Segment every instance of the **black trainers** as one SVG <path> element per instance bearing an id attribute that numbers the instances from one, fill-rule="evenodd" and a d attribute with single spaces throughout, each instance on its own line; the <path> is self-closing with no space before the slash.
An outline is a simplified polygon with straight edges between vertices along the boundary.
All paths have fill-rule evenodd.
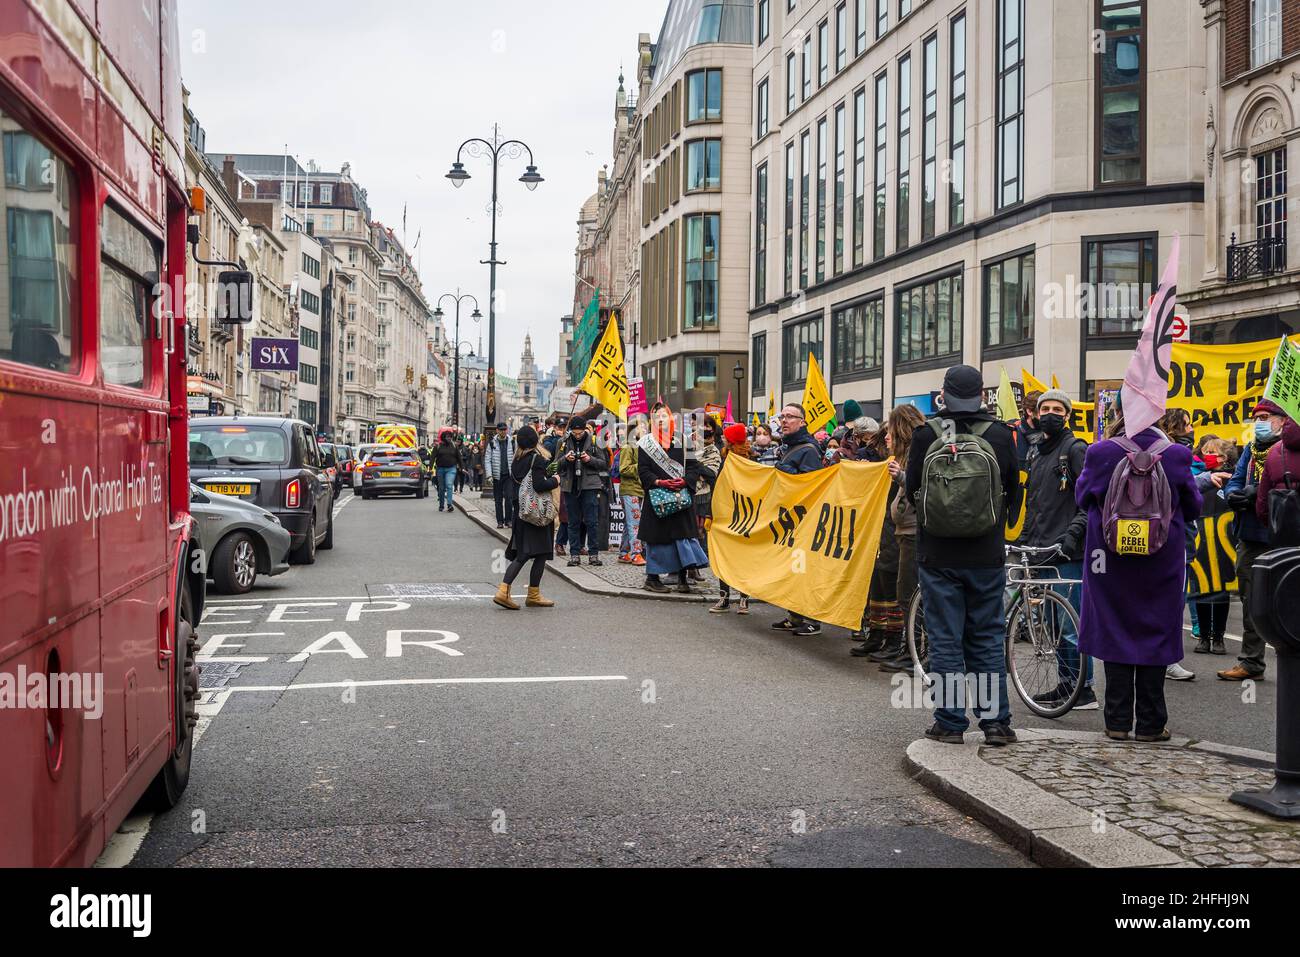
<path id="1" fill-rule="evenodd" d="M 1059 682 L 1058 686 L 1052 691 L 1033 696 L 1034 702 L 1048 708 L 1054 708 L 1059 706 L 1063 699 L 1067 696 L 1068 692 Z"/>
<path id="2" fill-rule="evenodd" d="M 1202 654 L 1206 654 L 1211 653 L 1211 639 L 1202 636 L 1197 642 L 1193 649 L 1193 653 Z"/>
<path id="3" fill-rule="evenodd" d="M 774 622 L 771 626 L 773 629 L 785 631 L 790 631 L 794 630 L 795 626 L 792 620 L 788 617 L 777 622 Z"/>
<path id="4" fill-rule="evenodd" d="M 1223 637 L 1216 637 L 1211 640 L 1210 653 L 1216 655 L 1227 655 Z"/>
<path id="5" fill-rule="evenodd" d="M 1078 698 L 1072 710 L 1079 711 L 1100 710 L 1100 704 L 1093 689 L 1089 687 L 1086 687 L 1081 690 Z"/>
<path id="6" fill-rule="evenodd" d="M 936 721 L 925 733 L 926 738 L 942 743 L 955 744 L 961 744 L 965 741 L 963 732 L 946 729 Z"/>
<path id="7" fill-rule="evenodd" d="M 589 566 L 603 566 L 604 562 L 598 558 L 600 557 L 591 557 L 588 562 Z"/>
<path id="8" fill-rule="evenodd" d="M 658 577 L 654 578 L 647 578 L 643 586 L 645 590 L 660 594 L 665 594 L 671 591 Z"/>
<path id="9" fill-rule="evenodd" d="M 1008 724 L 994 724 L 984 728 L 985 741 L 987 745 L 1000 747 L 1015 743 L 1018 739 L 1015 733 Z"/>
<path id="10" fill-rule="evenodd" d="M 860 645 L 857 645 L 850 649 L 850 655 L 856 657 L 867 657 L 870 653 L 865 643 Z"/>
<path id="11" fill-rule="evenodd" d="M 819 623 L 806 621 L 793 629 L 791 633 L 795 636 L 800 637 L 807 637 L 818 636 L 822 634 L 822 630 Z"/>

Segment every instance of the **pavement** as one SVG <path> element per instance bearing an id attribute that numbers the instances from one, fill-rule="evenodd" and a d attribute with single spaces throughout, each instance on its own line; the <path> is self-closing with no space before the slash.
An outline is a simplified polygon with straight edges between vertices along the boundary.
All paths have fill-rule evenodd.
<path id="1" fill-rule="evenodd" d="M 1015 714 L 1024 742 L 1000 752 L 917 740 L 931 719 L 906 682 L 848 654 L 848 632 L 828 626 L 821 637 L 798 639 L 770 628 L 781 612 L 758 603 L 750 616 L 707 614 L 702 596 L 656 596 L 639 589 L 642 569 L 609 563 L 598 569 L 550 563 L 542 589 L 558 606 L 509 612 L 490 603 L 506 563 L 489 501 L 465 494 L 454 512 L 438 512 L 435 498 L 361 500 L 347 493 L 336 507 L 336 547 L 239 597 L 212 596 L 201 626 L 203 699 L 191 784 L 176 809 L 130 819 L 108 845 L 101 866 L 493 865 L 498 866 L 1024 866 L 1134 863 L 1204 866 L 1287 862 L 1294 837 L 1220 814 L 1231 788 L 1264 783 L 1263 755 L 1207 749 L 1204 739 L 1258 751 L 1272 747 L 1272 686 L 1268 681 L 1247 688 L 1204 679 L 1230 659 L 1188 661 L 1203 677 L 1168 687 L 1172 729 L 1191 740 L 1172 747 L 1103 744 L 1100 712 L 1075 712 L 1056 722 Z M 1057 801 L 1037 817 L 1012 812 Z"/>

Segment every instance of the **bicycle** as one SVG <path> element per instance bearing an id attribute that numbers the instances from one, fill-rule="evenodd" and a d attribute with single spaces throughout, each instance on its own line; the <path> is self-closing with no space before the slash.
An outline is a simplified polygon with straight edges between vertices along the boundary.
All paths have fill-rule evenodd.
<path id="1" fill-rule="evenodd" d="M 1079 678 L 1086 665 L 1075 648 L 1076 667 L 1071 669 L 1063 652 L 1072 645 L 1063 637 L 1069 629 L 1078 638 L 1079 618 L 1067 598 L 1055 589 L 1082 585 L 1082 580 L 1063 578 L 1056 566 L 1031 564 L 1030 556 L 1065 556 L 1058 545 L 1042 548 L 1008 545 L 1007 553 L 1020 559 L 1007 565 L 1006 626 L 1005 653 L 1009 681 L 1030 711 L 1042 717 L 1057 718 L 1069 712 L 1077 702 L 1085 683 Z M 925 633 L 923 603 L 919 587 L 910 598 L 905 627 L 908 646 L 915 673 L 928 686 L 933 680 L 929 672 L 929 648 Z M 1035 699 L 1057 691 L 1066 691 L 1053 705 Z M 1063 627 L 1068 620 L 1071 629 Z"/>

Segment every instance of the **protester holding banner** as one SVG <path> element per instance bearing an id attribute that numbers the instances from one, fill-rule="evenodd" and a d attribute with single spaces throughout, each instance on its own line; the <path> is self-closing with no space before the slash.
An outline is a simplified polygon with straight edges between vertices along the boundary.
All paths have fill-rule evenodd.
<path id="1" fill-rule="evenodd" d="M 619 455 L 620 496 L 624 510 L 625 522 L 618 561 L 639 566 L 645 566 L 642 542 L 637 538 L 643 505 L 644 493 L 638 470 L 639 452 L 636 444 L 645 433 L 646 416 L 634 415 L 629 418 L 627 437 Z"/>
<path id="2" fill-rule="evenodd" d="M 644 588 L 659 593 L 670 591 L 660 575 L 677 574 L 676 592 L 686 594 L 694 593 L 688 581 L 688 570 L 708 566 L 708 559 L 697 539 L 698 531 L 692 492 L 700 476 L 698 460 L 693 456 L 688 461 L 681 438 L 675 439 L 675 428 L 670 408 L 658 404 L 651 416 L 651 429 L 638 442 L 638 473 L 650 507 L 643 509 L 638 536 L 645 546 L 647 576 Z"/>
<path id="3" fill-rule="evenodd" d="M 1225 507 L 1217 492 L 1230 478 L 1238 461 L 1235 443 L 1209 436 L 1197 443 L 1199 450 L 1193 458 L 1194 477 L 1203 498 L 1201 522 L 1197 524 L 1199 539 L 1218 538 L 1217 519 Z M 1229 592 L 1224 588 L 1203 587 L 1194 563 L 1198 561 L 1202 550 L 1215 547 L 1212 541 L 1198 542 L 1197 553 L 1188 569 L 1189 592 L 1195 590 L 1195 594 L 1189 597 L 1189 608 L 1193 624 L 1193 637 L 1197 640 L 1193 653 L 1226 655 L 1225 637 L 1231 600 Z"/>
<path id="4" fill-rule="evenodd" d="M 732 424 L 724 429 L 723 433 L 726 444 L 721 453 L 723 469 L 731 456 L 742 459 L 753 460 L 753 453 L 745 426 L 738 424 Z M 720 580 L 720 599 L 709 608 L 710 613 L 721 614 L 729 611 L 731 592 L 729 584 L 724 580 Z M 749 615 L 749 597 L 742 592 L 739 596 L 737 609 L 738 614 Z"/>
<path id="5" fill-rule="evenodd" d="M 1231 681 L 1262 680 L 1265 674 L 1265 641 L 1255 628 L 1250 609 L 1250 598 L 1254 564 L 1269 547 L 1269 531 L 1267 523 L 1260 520 L 1257 509 L 1258 490 L 1270 451 L 1281 439 L 1281 431 L 1285 416 L 1281 408 L 1269 400 L 1261 400 L 1253 409 L 1254 435 L 1238 462 L 1232 478 L 1224 487 L 1224 498 L 1237 515 L 1235 522 L 1238 593 L 1242 603 L 1242 645 L 1237 666 L 1218 672 L 1219 679 Z"/>
<path id="6" fill-rule="evenodd" d="M 1005 521 L 1020 508 L 1021 488 L 1012 429 L 984 410 L 982 374 L 974 367 L 959 364 L 946 370 L 942 391 L 945 413 L 915 429 L 907 463 L 905 492 L 918 509 L 917 555 L 930 649 L 930 667 L 936 678 L 937 704 L 934 723 L 925 736 L 946 743 L 961 743 L 969 722 L 964 692 L 968 674 L 983 688 L 995 687 L 996 702 L 972 703 L 988 745 L 999 746 L 1014 742 L 1007 692 L 1003 595 L 1005 584 Z M 965 477 L 954 483 L 956 471 Z M 965 491 L 950 494 L 958 486 Z"/>
<path id="7" fill-rule="evenodd" d="M 782 442 L 781 458 L 776 465 L 777 470 L 790 474 L 804 474 L 819 470 L 822 466 L 822 454 L 815 439 L 809 432 L 804 408 L 796 404 L 789 404 L 783 408 L 778 418 L 781 422 Z M 821 624 L 790 611 L 785 618 L 773 624 L 773 628 L 802 637 L 821 635 Z"/>

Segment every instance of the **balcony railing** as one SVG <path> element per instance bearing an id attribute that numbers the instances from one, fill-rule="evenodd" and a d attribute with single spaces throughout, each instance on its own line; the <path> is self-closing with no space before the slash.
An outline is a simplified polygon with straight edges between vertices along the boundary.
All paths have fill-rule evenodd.
<path id="1" fill-rule="evenodd" d="M 1237 282 L 1249 279 L 1266 277 L 1283 272 L 1286 268 L 1286 241 L 1284 237 L 1265 237 L 1252 242 L 1237 244 L 1233 232 L 1227 251 L 1227 282 Z"/>

